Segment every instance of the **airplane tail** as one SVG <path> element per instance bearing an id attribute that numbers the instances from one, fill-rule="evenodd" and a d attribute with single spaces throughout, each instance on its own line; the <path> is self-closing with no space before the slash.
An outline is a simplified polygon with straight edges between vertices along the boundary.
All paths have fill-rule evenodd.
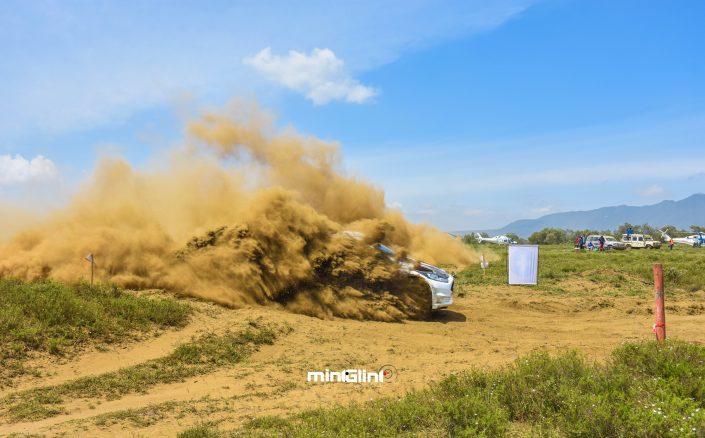
<path id="1" fill-rule="evenodd" d="M 477 242 L 482 242 L 482 237 L 480 233 L 475 233 L 475 235 Z"/>
<path id="2" fill-rule="evenodd" d="M 671 238 L 667 233 L 665 230 L 659 230 L 661 234 L 661 236 L 665 242 L 667 242 L 671 240 Z"/>

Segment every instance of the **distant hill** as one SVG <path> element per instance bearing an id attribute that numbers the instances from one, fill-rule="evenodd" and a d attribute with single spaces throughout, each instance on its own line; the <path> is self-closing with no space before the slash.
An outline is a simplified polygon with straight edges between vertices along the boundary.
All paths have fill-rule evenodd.
<path id="1" fill-rule="evenodd" d="M 491 235 L 504 234 L 511 232 L 523 237 L 527 237 L 536 231 L 549 227 L 578 230 L 583 229 L 593 229 L 597 230 L 614 229 L 626 222 L 633 224 L 642 224 L 647 223 L 653 226 L 659 227 L 666 224 L 670 224 L 682 229 L 688 229 L 692 225 L 705 225 L 705 194 L 699 193 L 678 201 L 663 201 L 656 204 L 645 206 L 629 206 L 625 205 L 599 208 L 594 210 L 554 213 L 534 219 L 517 220 L 500 229 L 484 231 Z"/>

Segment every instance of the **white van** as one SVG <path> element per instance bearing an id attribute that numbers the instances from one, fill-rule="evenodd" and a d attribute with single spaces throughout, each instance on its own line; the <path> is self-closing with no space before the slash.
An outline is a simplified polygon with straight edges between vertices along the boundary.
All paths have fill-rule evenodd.
<path id="1" fill-rule="evenodd" d="M 625 249 L 624 244 L 616 240 L 613 236 L 607 235 L 603 235 L 605 241 L 604 248 L 607 250 L 613 249 L 617 250 L 621 250 Z M 600 235 L 588 235 L 585 241 L 586 247 L 590 243 L 592 243 L 592 247 L 596 248 L 599 247 L 599 241 Z"/>

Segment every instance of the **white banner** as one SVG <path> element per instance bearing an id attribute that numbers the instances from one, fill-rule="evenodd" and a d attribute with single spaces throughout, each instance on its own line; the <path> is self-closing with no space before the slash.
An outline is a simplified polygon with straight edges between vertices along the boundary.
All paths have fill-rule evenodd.
<path id="1" fill-rule="evenodd" d="M 511 285 L 536 285 L 538 277 L 538 245 L 508 245 L 508 283 Z"/>

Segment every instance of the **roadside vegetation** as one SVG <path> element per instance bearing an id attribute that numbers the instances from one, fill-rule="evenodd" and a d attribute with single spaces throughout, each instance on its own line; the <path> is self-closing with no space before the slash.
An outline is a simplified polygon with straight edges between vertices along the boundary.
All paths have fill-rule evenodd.
<path id="1" fill-rule="evenodd" d="M 656 239 L 660 239 L 661 235 L 659 230 L 666 230 L 671 237 L 680 237 L 699 232 L 705 232 L 705 227 L 696 225 L 692 225 L 689 230 L 683 230 L 671 225 L 666 225 L 659 227 L 655 227 L 648 224 L 637 225 L 628 223 L 625 223 L 613 230 L 598 230 L 590 229 L 574 230 L 558 228 L 545 228 L 535 232 L 526 239 L 520 237 L 513 233 L 507 233 L 506 235 L 518 243 L 526 243 L 546 245 L 574 243 L 576 235 L 581 235 L 585 236 L 592 235 L 610 235 L 619 240 L 623 234 L 627 233 L 628 228 L 632 228 L 634 233 L 650 235 Z M 468 244 L 474 244 L 476 241 L 474 234 L 467 234 L 462 239 Z M 482 233 L 483 237 L 489 237 L 486 233 Z"/>
<path id="2" fill-rule="evenodd" d="M 310 411 L 288 417 L 261 417 L 246 423 L 242 429 L 226 432 L 202 425 L 183 431 L 179 437 L 268 436 L 312 436 L 335 437 L 382 436 L 595 436 L 689 437 L 704 436 L 705 425 L 705 346 L 670 341 L 660 345 L 654 342 L 627 344 L 615 349 L 605 364 L 595 364 L 574 351 L 553 358 L 546 353 L 536 353 L 519 359 L 511 365 L 494 371 L 472 371 L 450 376 L 424 390 L 410 393 L 400 398 L 386 398 L 365 403 Z"/>
<path id="3" fill-rule="evenodd" d="M 671 251 L 665 248 L 651 250 L 645 249 L 622 251 L 591 252 L 587 251 L 575 252 L 572 245 L 541 245 L 539 251 L 539 285 L 530 289 L 559 294 L 581 294 L 580 290 L 564 287 L 563 282 L 576 279 L 586 280 L 604 289 L 610 289 L 615 295 L 638 295 L 651 290 L 653 283 L 653 263 L 663 263 L 665 287 L 668 293 L 692 292 L 705 289 L 705 249 L 678 245 Z M 458 274 L 458 285 L 506 285 L 507 277 L 507 247 L 486 244 L 474 246 L 478 253 L 495 253 L 500 259 L 492 262 L 483 275 L 479 263 L 470 266 Z"/>
<path id="4" fill-rule="evenodd" d="M 112 285 L 91 285 L 83 283 L 73 286 L 53 281 L 27 282 L 14 279 L 0 278 L 0 379 L 6 386 L 11 379 L 34 371 L 26 365 L 26 359 L 39 353 L 59 356 L 71 353 L 89 345 L 99 346 L 118 342 L 137 333 L 158 329 L 183 326 L 188 322 L 191 311 L 190 306 L 174 299 L 137 296 Z"/>
<path id="5" fill-rule="evenodd" d="M 219 336 L 209 334 L 178 347 L 170 355 L 101 375 L 80 378 L 58 385 L 39 387 L 10 394 L 0 400 L 0 414 L 12 422 L 23 421 L 34 421 L 65 413 L 64 402 L 81 399 L 100 400 L 114 400 L 131 393 L 147 393 L 154 385 L 177 382 L 194 376 L 206 374 L 220 367 L 238 363 L 263 344 L 272 344 L 280 332 L 290 330 L 289 328 L 278 329 L 258 320 L 251 320 L 246 328 L 236 332 L 229 332 Z"/>

